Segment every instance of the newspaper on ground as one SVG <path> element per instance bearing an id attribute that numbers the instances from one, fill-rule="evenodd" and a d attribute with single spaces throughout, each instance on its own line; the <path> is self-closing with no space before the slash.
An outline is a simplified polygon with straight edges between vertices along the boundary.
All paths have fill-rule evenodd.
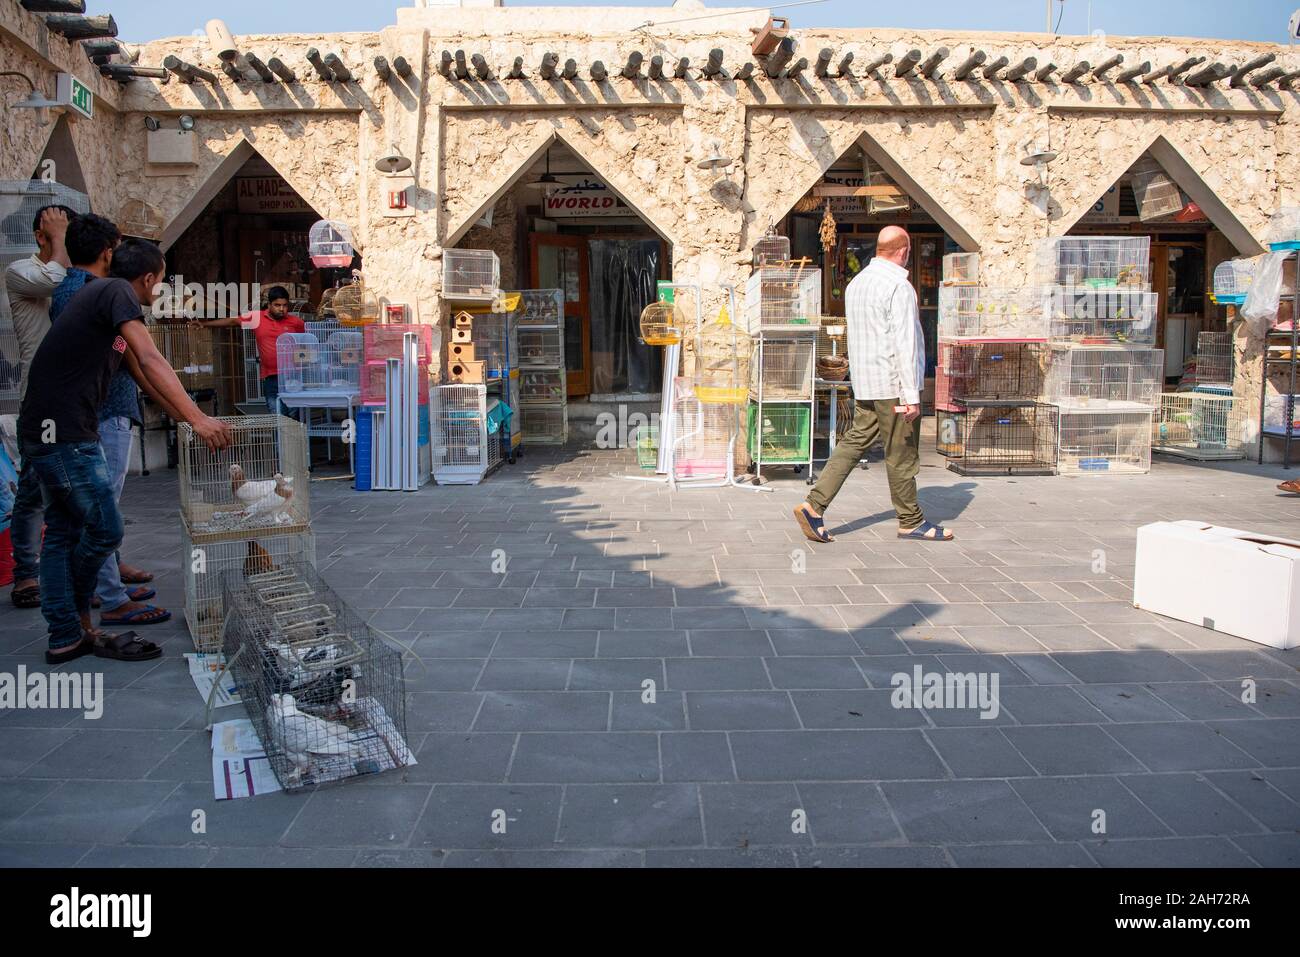
<path id="1" fill-rule="evenodd" d="M 214 796 L 219 800 L 248 797 L 282 790 L 251 721 L 247 717 L 215 724 L 212 729 L 212 757 Z"/>
<path id="2" fill-rule="evenodd" d="M 224 666 L 224 654 L 185 653 L 191 678 L 205 703 L 212 695 L 213 687 Z M 221 676 L 221 684 L 213 700 L 213 708 L 237 704 L 241 701 L 232 673 L 226 672 Z"/>

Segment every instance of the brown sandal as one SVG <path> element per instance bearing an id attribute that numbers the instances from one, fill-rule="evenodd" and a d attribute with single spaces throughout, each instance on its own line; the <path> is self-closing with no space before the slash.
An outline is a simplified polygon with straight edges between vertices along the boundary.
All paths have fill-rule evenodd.
<path id="1" fill-rule="evenodd" d="M 113 635 L 97 630 L 95 634 L 94 655 L 98 657 L 126 661 L 143 661 L 155 659 L 161 656 L 163 650 L 155 643 L 139 638 L 133 630 Z"/>
<path id="2" fill-rule="evenodd" d="M 45 653 L 45 660 L 48 665 L 55 666 L 78 659 L 93 652 L 95 648 L 95 638 L 92 633 L 83 631 L 82 636 L 77 643 L 66 647 L 60 654 L 47 649 Z"/>

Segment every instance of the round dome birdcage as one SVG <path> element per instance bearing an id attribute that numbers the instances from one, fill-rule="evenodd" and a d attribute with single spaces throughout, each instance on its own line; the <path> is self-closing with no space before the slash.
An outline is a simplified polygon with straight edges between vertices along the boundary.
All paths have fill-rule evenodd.
<path id="1" fill-rule="evenodd" d="M 640 325 L 641 339 L 649 346 L 665 346 L 682 342 L 685 318 L 681 310 L 674 302 L 658 301 L 645 307 L 640 317 Z"/>
<path id="2" fill-rule="evenodd" d="M 308 250 L 312 263 L 319 268 L 345 268 L 351 264 L 354 253 L 353 238 L 349 227 L 344 223 L 326 220 L 321 220 L 311 226 L 309 231 Z"/>
<path id="3" fill-rule="evenodd" d="M 359 326 L 379 322 L 381 312 L 378 298 L 367 289 L 363 280 L 359 279 L 352 284 L 339 288 L 333 299 L 332 305 L 335 316 L 342 326 Z"/>
<path id="4" fill-rule="evenodd" d="M 1254 278 L 1255 261 L 1248 259 L 1228 260 L 1215 268 L 1213 286 L 1215 300 L 1221 304 L 1230 305 L 1239 305 L 1244 304 Z"/>

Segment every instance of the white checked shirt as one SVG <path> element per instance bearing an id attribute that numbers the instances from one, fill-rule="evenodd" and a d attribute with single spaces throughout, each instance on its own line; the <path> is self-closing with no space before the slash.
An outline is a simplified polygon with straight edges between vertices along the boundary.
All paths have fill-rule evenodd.
<path id="1" fill-rule="evenodd" d="M 907 270 L 878 256 L 850 282 L 846 294 L 847 344 L 854 398 L 859 401 L 895 399 L 906 405 L 919 404 L 925 373 L 924 343 L 917 298 Z"/>

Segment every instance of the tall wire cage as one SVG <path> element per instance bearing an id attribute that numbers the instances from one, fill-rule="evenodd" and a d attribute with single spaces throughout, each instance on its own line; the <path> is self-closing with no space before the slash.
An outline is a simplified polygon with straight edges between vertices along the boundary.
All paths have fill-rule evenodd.
<path id="1" fill-rule="evenodd" d="M 466 301 L 493 301 L 500 287 L 500 268 L 498 255 L 490 250 L 448 249 L 443 254 L 442 294 L 444 299 Z"/>
<path id="2" fill-rule="evenodd" d="M 967 285 L 942 285 L 939 291 L 939 338 L 944 339 L 983 339 L 1040 341 L 1047 338 L 1042 298 L 1029 289 Z"/>
<path id="3" fill-rule="evenodd" d="M 302 393 L 329 392 L 356 393 L 360 391 L 364 357 L 362 332 L 357 330 L 341 330 L 330 334 L 322 341 L 310 333 L 284 333 L 277 338 L 276 344 L 280 391 L 284 393 Z"/>
<path id="4" fill-rule="evenodd" d="M 1059 404 L 1059 442 L 1057 464 L 1059 474 L 1136 474 L 1149 472 L 1151 464 L 1153 409 L 1132 404 L 1126 408 L 1113 407 L 1102 409 Z"/>
<path id="5" fill-rule="evenodd" d="M 1035 284 L 1039 286 L 1084 286 L 1092 288 L 1114 288 L 1123 287 L 1145 290 L 1150 288 L 1151 277 L 1150 256 L 1150 237 L 1116 237 L 1066 236 L 1043 240 L 1036 249 Z"/>
<path id="6" fill-rule="evenodd" d="M 498 429 L 509 426 L 503 418 L 491 421 L 489 404 L 498 405 L 497 397 L 488 397 L 485 385 L 479 384 L 454 384 L 437 386 L 431 393 L 433 477 L 438 484 L 477 484 L 502 462 L 502 445 Z"/>
<path id="7" fill-rule="evenodd" d="M 1112 348 L 1052 349 L 1052 358 L 1046 384 L 1045 395 L 1048 400 L 1078 406 L 1089 405 L 1104 407 L 1110 403 L 1134 403 L 1154 407 L 1163 391 L 1164 377 L 1164 355 L 1163 350 Z"/>
<path id="8" fill-rule="evenodd" d="M 678 377 L 674 392 L 672 435 L 674 445 L 671 476 L 673 484 L 706 484 L 719 486 L 731 482 L 733 444 L 737 425 L 735 405 L 705 402 L 696 397 L 696 380 L 686 377 Z"/>
<path id="9" fill-rule="evenodd" d="M 777 267 L 768 266 L 757 269 L 747 281 L 745 304 L 746 330 L 752 337 L 765 327 L 812 324 L 818 322 L 822 312 L 822 279 L 820 270 L 796 265 Z"/>
<path id="10" fill-rule="evenodd" d="M 1037 398 L 1042 391 L 1047 364 L 1048 350 L 1044 343 L 1009 340 L 998 342 L 962 341 L 940 341 L 938 365 L 942 372 L 936 383 L 936 405 L 949 406 L 970 401 L 1025 400 Z"/>
<path id="11" fill-rule="evenodd" d="M 307 440 L 304 424 L 284 416 L 266 415 L 222 418 L 232 433 L 232 444 L 224 450 L 211 452 L 185 422 L 177 427 L 181 512 L 194 533 L 236 533 L 268 528 L 306 528 L 310 520 L 310 483 Z"/>
<path id="12" fill-rule="evenodd" d="M 11 414 L 16 415 L 20 411 L 21 355 L 17 334 L 12 323 L 5 318 L 0 318 L 0 415 Z M 0 293 L 0 300 L 5 300 L 1 308 L 8 313 L 7 297 Z"/>
<path id="13" fill-rule="evenodd" d="M 227 620 L 222 648 L 242 700 L 276 778 L 286 791 L 394 770 L 415 763 L 407 741 L 405 698 L 401 652 L 387 643 L 327 585 L 310 564 L 286 564 L 274 571 L 247 575 L 240 570 L 228 571 L 222 580 Z"/>
<path id="14" fill-rule="evenodd" d="M 1051 475 L 1055 473 L 1058 441 L 1056 408 L 1045 403 L 1025 402 L 1021 403 L 970 403 L 962 413 L 942 413 L 938 422 L 941 454 L 949 456 L 948 469 L 963 475 Z"/>
<path id="15" fill-rule="evenodd" d="M 1146 221 L 1176 214 L 1184 208 L 1185 204 L 1180 189 L 1157 160 L 1149 156 L 1143 156 L 1131 169 L 1131 185 L 1139 210 L 1140 220 Z"/>
<path id="16" fill-rule="evenodd" d="M 0 180 L 0 257 L 9 261 L 36 253 L 39 248 L 34 235 L 33 225 L 37 212 L 45 206 L 62 205 L 81 215 L 91 211 L 89 197 L 84 193 L 52 181 L 32 180 Z"/>
<path id="17" fill-rule="evenodd" d="M 192 327 L 187 324 L 157 324 L 147 327 L 157 349 L 168 362 L 187 392 L 200 398 L 212 398 L 215 394 L 217 381 L 212 330 Z"/>
<path id="18" fill-rule="evenodd" d="M 262 383 L 260 355 L 254 330 L 242 327 L 239 331 L 242 357 L 243 389 L 243 402 L 255 402 L 264 398 Z"/>
<path id="19" fill-rule="evenodd" d="M 1201 461 L 1241 459 L 1247 457 L 1247 447 L 1255 436 L 1245 400 L 1239 397 L 1209 395 L 1194 393 L 1166 393 L 1160 397 L 1160 404 L 1153 421 L 1153 449 L 1160 452 Z"/>
<path id="20" fill-rule="evenodd" d="M 1149 346 L 1155 344 L 1159 294 L 1125 287 L 1093 288 L 1072 286 L 1051 288 L 1046 308 L 1050 338 L 1054 344 L 1088 346 Z"/>
<path id="21" fill-rule="evenodd" d="M 1201 331 L 1198 336 L 1195 371 L 1195 379 L 1199 385 L 1231 385 L 1234 377 L 1234 342 L 1232 333 L 1224 331 Z"/>
<path id="22" fill-rule="evenodd" d="M 813 395 L 817 339 L 820 326 L 805 329 L 765 329 L 753 340 L 753 353 L 750 366 L 750 393 L 763 401 L 783 401 L 810 400 Z"/>

